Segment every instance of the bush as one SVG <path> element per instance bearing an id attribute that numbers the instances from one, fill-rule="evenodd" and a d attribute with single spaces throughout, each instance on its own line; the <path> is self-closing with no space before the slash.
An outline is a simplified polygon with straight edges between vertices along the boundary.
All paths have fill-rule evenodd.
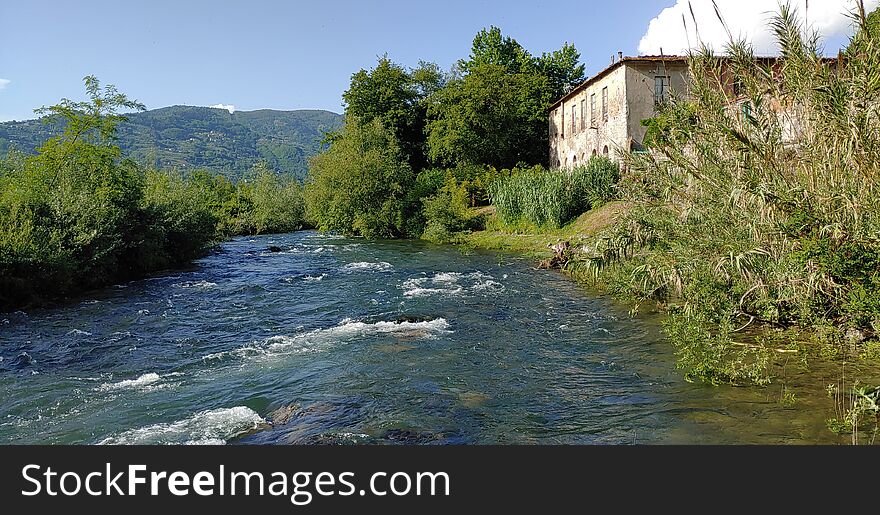
<path id="1" fill-rule="evenodd" d="M 472 213 L 468 205 L 468 195 L 466 187 L 456 181 L 451 174 L 447 177 L 446 183 L 437 194 L 423 200 L 426 228 L 421 238 L 438 243 L 452 242 L 455 234 L 463 231 L 479 229 L 482 225 L 483 217 Z"/>
<path id="2" fill-rule="evenodd" d="M 613 198 L 615 194 L 615 186 L 620 178 L 619 169 L 616 164 L 604 157 L 593 157 L 586 165 L 577 167 L 570 172 L 563 170 L 546 170 L 539 166 L 528 169 L 513 170 L 508 178 L 497 180 L 490 189 L 492 203 L 496 206 L 498 215 L 505 224 L 514 225 L 525 221 L 539 227 L 558 228 L 582 213 Z"/>
<path id="3" fill-rule="evenodd" d="M 608 158 L 603 156 L 595 156 L 588 160 L 586 164 L 575 167 L 571 172 L 571 185 L 574 209 L 585 211 L 596 208 L 616 198 L 617 194 L 617 185 L 620 179 L 620 169 L 618 165 Z"/>
<path id="4" fill-rule="evenodd" d="M 301 229 L 304 223 L 305 207 L 301 185 L 295 178 L 279 176 L 272 171 L 263 163 L 258 163 L 252 170 L 244 182 L 239 184 L 240 196 L 245 199 L 249 206 L 240 217 L 237 234 L 247 234 L 284 233 Z"/>
<path id="5" fill-rule="evenodd" d="M 418 236 L 405 221 L 420 208 L 408 194 L 416 180 L 416 175 L 410 167 L 400 149 L 394 136 L 378 119 L 364 124 L 350 116 L 328 150 L 310 161 L 310 173 L 305 186 L 305 196 L 308 215 L 319 229 L 372 238 L 389 238 L 405 236 Z"/>

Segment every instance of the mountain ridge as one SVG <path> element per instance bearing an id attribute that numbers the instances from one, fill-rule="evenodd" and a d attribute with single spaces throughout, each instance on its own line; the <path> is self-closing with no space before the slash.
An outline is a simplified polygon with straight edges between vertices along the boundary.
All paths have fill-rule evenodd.
<path id="1" fill-rule="evenodd" d="M 124 114 L 128 118 L 117 127 L 118 143 L 125 157 L 129 157 L 143 165 L 184 170 L 205 169 L 239 180 L 257 161 L 264 160 L 277 173 L 293 175 L 301 179 L 306 176 L 308 169 L 308 158 L 320 152 L 324 133 L 338 129 L 342 124 L 342 115 L 321 109 L 284 110 L 266 109 L 230 112 L 222 108 L 176 105 L 140 112 Z M 46 123 L 41 119 L 0 122 L 0 152 L 5 153 L 11 148 L 30 153 L 45 141 L 60 131 L 60 126 Z"/>

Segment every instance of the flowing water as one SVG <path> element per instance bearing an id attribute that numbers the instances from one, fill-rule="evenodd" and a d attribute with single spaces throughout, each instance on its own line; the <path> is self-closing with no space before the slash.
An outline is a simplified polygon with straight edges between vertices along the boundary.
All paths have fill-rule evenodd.
<path id="1" fill-rule="evenodd" d="M 109 288 L 62 307 L 0 315 L 0 443 L 218 443 L 619 444 L 642 443 L 797 443 L 838 442 L 824 425 L 833 412 L 822 395 L 810 395 L 794 403 L 785 402 L 779 386 L 767 388 L 710 387 L 684 382 L 654 318 L 629 316 L 626 308 L 586 291 L 558 273 L 532 270 L 530 260 L 496 253 L 463 253 L 459 249 L 412 242 L 367 242 L 308 232 L 235 239 L 189 269 Z"/>

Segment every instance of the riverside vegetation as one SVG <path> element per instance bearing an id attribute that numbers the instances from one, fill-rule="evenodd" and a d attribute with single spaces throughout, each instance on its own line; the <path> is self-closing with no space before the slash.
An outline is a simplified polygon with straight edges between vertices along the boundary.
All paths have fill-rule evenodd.
<path id="1" fill-rule="evenodd" d="M 12 151 L 0 163 L 0 309 L 42 302 L 187 263 L 219 241 L 231 235 L 294 231 L 304 225 L 304 206 L 300 183 L 292 178 L 277 175 L 260 162 L 243 179 L 234 184 L 227 179 L 201 170 L 186 174 L 175 171 L 145 168 L 128 159 L 122 159 L 115 132 L 123 119 L 118 110 L 141 110 L 145 107 L 108 86 L 102 89 L 95 77 L 85 77 L 89 102 L 65 101 L 37 111 L 63 130 L 40 146 L 35 156 Z"/>
<path id="2" fill-rule="evenodd" d="M 277 176 L 263 163 L 237 183 L 209 173 L 148 169 L 122 158 L 114 137 L 120 109 L 142 109 L 141 105 L 87 77 L 88 103 L 63 102 L 44 111 L 63 122 L 63 131 L 30 156 L 13 152 L 0 163 L 0 306 L 23 305 L 45 295 L 60 296 L 187 262 L 230 235 L 295 230 L 307 224 L 322 230 L 371 238 L 413 238 L 547 254 L 547 245 L 564 241 L 562 265 L 571 276 L 641 305 L 658 306 L 667 313 L 665 328 L 687 379 L 715 384 L 767 384 L 773 377 L 775 358 L 795 354 L 806 364 L 811 356 L 833 357 L 848 374 L 828 390 L 840 409 L 828 426 L 855 439 L 877 432 L 878 390 L 867 386 L 880 355 L 880 206 L 875 203 L 880 152 L 880 39 L 876 14 L 853 14 L 859 28 L 842 60 L 834 67 L 821 57 L 816 36 L 806 34 L 793 10 L 784 5 L 773 24 L 783 54 L 776 68 L 761 63 L 747 44 L 732 41 L 723 59 L 706 50 L 691 56 L 691 96 L 670 101 L 648 125 L 651 153 L 620 155 L 625 169 L 601 157 L 572 170 L 547 170 L 546 112 L 552 102 L 585 78 L 573 45 L 536 57 L 494 26 L 476 35 L 470 55 L 447 74 L 426 61 L 409 70 L 383 57 L 374 69 L 357 71 L 345 93 L 345 125 L 325 138 L 326 150 L 312 159 L 305 184 Z M 735 108 L 721 86 L 723 65 L 731 67 L 747 96 L 745 109 Z M 852 384 L 863 373 L 866 384 Z"/>
<path id="3" fill-rule="evenodd" d="M 646 121 L 651 153 L 621 154 L 623 175 L 610 162 L 595 160 L 570 172 L 546 170 L 546 112 L 550 101 L 583 78 L 573 46 L 536 58 L 494 28 L 476 35 L 470 56 L 446 76 L 428 63 L 409 71 L 383 58 L 374 70 L 357 72 L 346 95 L 346 124 L 325 154 L 315 159 L 306 187 L 306 202 L 318 228 L 371 237 L 415 237 L 546 254 L 547 244 L 562 239 L 575 243 L 565 254 L 565 268 L 573 277 L 636 303 L 661 307 L 667 314 L 665 327 L 687 379 L 712 383 L 767 385 L 773 377 L 778 357 L 796 355 L 805 365 L 811 356 L 833 357 L 847 375 L 827 391 L 838 403 L 838 416 L 828 421 L 831 430 L 851 432 L 854 440 L 877 431 L 879 390 L 850 379 L 861 375 L 875 381 L 880 348 L 880 206 L 876 203 L 880 157 L 880 43 L 877 12 L 867 16 L 861 3 L 851 16 L 858 29 L 840 62 L 822 58 L 817 35 L 809 33 L 792 8 L 784 3 L 771 25 L 782 51 L 777 65 L 758 60 L 749 44 L 732 39 L 722 58 L 707 50 L 692 54 L 690 97 L 671 100 L 655 119 Z M 724 65 L 738 78 L 746 99 L 742 108 L 722 88 Z"/>

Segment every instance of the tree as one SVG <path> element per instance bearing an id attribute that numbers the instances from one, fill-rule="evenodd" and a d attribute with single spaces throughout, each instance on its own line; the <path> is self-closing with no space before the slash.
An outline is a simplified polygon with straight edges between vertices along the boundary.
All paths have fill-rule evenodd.
<path id="1" fill-rule="evenodd" d="M 547 77 L 551 93 L 551 97 L 555 100 L 560 98 L 569 92 L 577 85 L 584 81 L 585 66 L 580 63 L 580 54 L 572 44 L 565 43 L 562 49 L 543 54 L 537 61 L 537 66 L 540 73 Z"/>
<path id="2" fill-rule="evenodd" d="M 483 29 L 476 34 L 472 43 L 471 53 L 467 60 L 460 60 L 457 64 L 463 74 L 471 73 L 475 69 L 484 65 L 496 65 L 501 67 L 509 73 L 529 73 L 535 71 L 536 61 L 517 41 L 508 36 L 503 35 L 500 28 L 492 26 L 488 29 Z"/>
<path id="3" fill-rule="evenodd" d="M 407 229 L 407 220 L 419 206 L 408 199 L 407 192 L 413 187 L 415 175 L 392 132 L 377 118 L 367 122 L 350 115 L 339 135 L 327 151 L 313 158 L 310 164 L 310 174 L 305 186 L 306 211 L 320 230 L 333 231 L 370 238 L 414 237 Z"/>
<path id="4" fill-rule="evenodd" d="M 445 78 L 437 65 L 421 61 L 416 69 L 408 70 L 383 56 L 372 70 L 360 70 L 352 76 L 350 87 L 343 94 L 343 99 L 346 105 L 345 114 L 349 117 L 355 117 L 368 124 L 377 118 L 394 135 L 411 166 L 417 170 L 426 165 L 425 152 L 425 117 L 426 109 L 424 102 L 427 97 L 442 88 L 445 82 Z"/>
<path id="5" fill-rule="evenodd" d="M 451 83 L 435 95 L 429 109 L 428 136 L 429 158 L 443 166 L 453 166 L 459 163 L 484 164 L 500 168 L 511 168 L 520 162 L 541 163 L 545 161 L 547 144 L 546 111 L 552 97 L 545 77 L 535 74 L 510 74 L 502 65 L 483 64 L 470 67 L 470 72 L 462 79 Z"/>
<path id="6" fill-rule="evenodd" d="M 279 176 L 263 162 L 259 162 L 252 169 L 247 178 L 250 188 L 250 194 L 253 205 L 252 211 L 250 215 L 253 232 L 257 234 L 268 233 L 281 233 L 294 231 L 302 228 L 304 216 L 304 204 L 301 186 L 295 178 Z"/>
<path id="7" fill-rule="evenodd" d="M 511 168 L 519 164 L 546 164 L 548 140 L 547 113 L 552 102 L 583 80 L 584 66 L 579 63 L 580 56 L 574 46 L 567 44 L 561 49 L 535 58 L 514 39 L 505 35 L 495 26 L 482 30 L 475 36 L 469 57 L 456 64 L 461 75 L 428 98 L 427 142 L 429 159 L 438 164 L 450 167 L 460 163 L 489 165 L 500 168 Z"/>

